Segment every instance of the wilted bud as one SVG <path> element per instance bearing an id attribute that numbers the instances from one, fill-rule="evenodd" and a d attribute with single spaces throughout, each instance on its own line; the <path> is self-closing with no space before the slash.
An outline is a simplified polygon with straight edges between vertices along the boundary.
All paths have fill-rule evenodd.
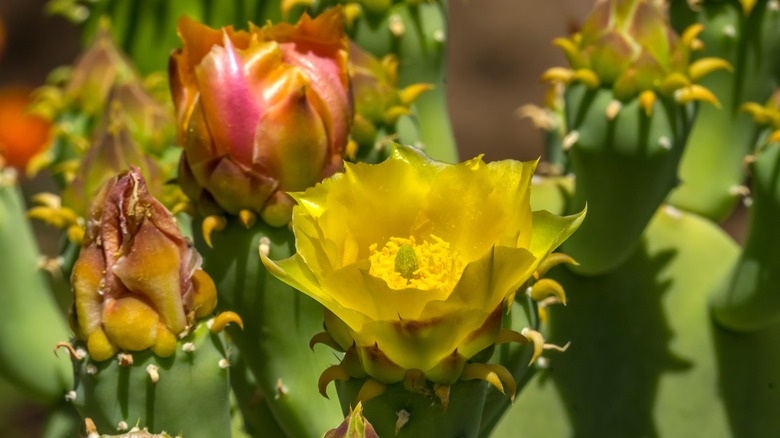
<path id="1" fill-rule="evenodd" d="M 352 115 L 347 70 L 347 41 L 343 32 L 343 19 L 339 9 L 332 9 L 313 20 L 305 14 L 296 25 L 282 24 L 260 28 L 250 26 L 250 31 L 234 31 L 231 27 L 215 30 L 185 18 L 179 21 L 179 32 L 185 46 L 170 57 L 170 82 L 178 120 L 179 141 L 185 147 L 180 168 L 180 184 L 205 213 L 214 213 L 221 210 L 234 215 L 246 209 L 259 213 L 272 225 L 282 225 L 288 222 L 293 202 L 284 192 L 305 190 L 340 167 Z"/>
<path id="2" fill-rule="evenodd" d="M 380 438 L 374 428 L 363 415 L 362 410 L 362 405 L 360 401 L 345 419 L 343 423 L 336 428 L 326 432 L 323 438 Z"/>
<path id="3" fill-rule="evenodd" d="M 195 319 L 211 314 L 216 305 L 216 292 L 213 280 L 200 268 L 201 258 L 179 231 L 173 217 L 149 192 L 139 169 L 134 167 L 130 171 L 111 180 L 104 186 L 93 203 L 85 239 L 71 278 L 75 299 L 76 332 L 78 337 L 86 342 L 90 354 L 95 361 L 107 360 L 120 350 L 139 351 L 151 348 L 158 356 L 167 357 L 174 352 L 177 337 L 188 329 Z"/>

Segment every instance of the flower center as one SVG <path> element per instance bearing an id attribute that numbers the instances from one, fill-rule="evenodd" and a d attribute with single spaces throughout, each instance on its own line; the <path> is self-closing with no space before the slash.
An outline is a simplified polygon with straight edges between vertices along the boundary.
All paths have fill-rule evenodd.
<path id="1" fill-rule="evenodd" d="M 457 251 L 451 251 L 449 243 L 431 234 L 430 240 L 417 243 L 414 237 L 406 238 L 393 237 L 380 250 L 376 244 L 369 246 L 371 267 L 369 273 L 374 276 L 385 280 L 390 288 L 397 289 L 414 288 L 424 290 L 442 289 L 447 291 L 451 291 L 459 279 L 465 266 Z"/>

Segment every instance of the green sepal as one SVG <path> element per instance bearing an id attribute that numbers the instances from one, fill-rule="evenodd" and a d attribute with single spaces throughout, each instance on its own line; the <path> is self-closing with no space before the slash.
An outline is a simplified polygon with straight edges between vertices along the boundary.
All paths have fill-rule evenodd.
<path id="1" fill-rule="evenodd" d="M 223 336 L 211 333 L 206 322 L 196 324 L 190 334 L 180 340 L 175 354 L 168 358 L 159 358 L 150 351 L 132 353 L 133 363 L 128 366 L 120 366 L 118 358 L 102 362 L 94 362 L 88 356 L 82 360 L 74 360 L 75 377 L 74 404 L 83 418 L 90 417 L 102 434 L 117 434 L 127 431 L 118 426 L 146 428 L 153 433 L 166 432 L 188 438 L 230 437 L 231 423 L 228 370 L 229 364 Z M 159 378 L 155 384 L 148 371 L 148 366 L 156 366 Z M 182 348 L 187 343 L 192 343 L 193 350 L 189 353 Z"/>

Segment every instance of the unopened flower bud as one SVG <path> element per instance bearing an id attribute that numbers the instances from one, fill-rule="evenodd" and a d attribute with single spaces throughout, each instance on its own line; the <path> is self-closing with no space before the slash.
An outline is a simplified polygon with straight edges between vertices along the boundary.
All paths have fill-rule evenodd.
<path id="1" fill-rule="evenodd" d="M 184 148 L 179 179 L 185 191 L 207 213 L 217 209 L 234 215 L 245 209 L 256 212 L 274 226 L 288 223 L 293 201 L 284 192 L 304 190 L 340 168 L 352 114 L 346 63 L 348 44 L 343 32 L 343 18 L 338 7 L 312 19 L 305 15 L 294 25 L 284 23 L 260 28 L 251 26 L 249 31 L 234 31 L 231 27 L 215 30 L 183 17 L 179 23 L 179 33 L 185 46 L 170 57 L 170 82 L 178 119 L 179 140 Z"/>

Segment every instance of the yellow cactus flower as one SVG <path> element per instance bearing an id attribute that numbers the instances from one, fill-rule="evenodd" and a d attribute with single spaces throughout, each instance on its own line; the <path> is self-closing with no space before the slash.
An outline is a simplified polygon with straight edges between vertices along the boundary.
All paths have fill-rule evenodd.
<path id="1" fill-rule="evenodd" d="M 403 380 L 408 371 L 421 372 L 431 382 L 450 385 L 460 378 L 467 361 L 497 341 L 505 304 L 536 270 L 540 262 L 578 227 L 585 213 L 562 218 L 545 211 L 532 212 L 529 202 L 530 184 L 537 163 L 510 161 L 486 163 L 480 157 L 455 165 L 434 161 L 412 147 L 396 146 L 388 160 L 377 165 L 345 163 L 346 170 L 301 193 L 292 194 L 298 205 L 292 210 L 297 253 L 286 260 L 274 261 L 263 255 L 263 264 L 277 277 L 326 306 L 327 340 L 317 339 L 348 352 L 343 363 L 357 357 L 360 366 L 350 371 L 353 377 L 369 376 L 388 385 Z"/>

